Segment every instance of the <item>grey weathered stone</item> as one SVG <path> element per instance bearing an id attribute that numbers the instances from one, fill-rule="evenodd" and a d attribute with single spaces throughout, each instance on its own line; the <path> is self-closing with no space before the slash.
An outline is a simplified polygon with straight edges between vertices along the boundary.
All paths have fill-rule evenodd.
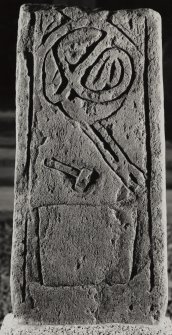
<path id="1" fill-rule="evenodd" d="M 8 314 L 4 320 L 2 328 L 2 334 L 5 335 L 172 335 L 172 328 L 170 320 L 166 318 L 162 321 L 160 325 L 136 325 L 116 323 L 110 324 L 88 325 L 62 325 L 64 326 L 56 325 L 41 325 L 43 326 L 35 325 L 29 325 L 23 324 L 21 320 L 15 319 L 12 314 Z"/>
<path id="2" fill-rule="evenodd" d="M 29 5 L 21 7 L 17 51 L 17 140 L 14 227 L 11 281 L 13 310 L 15 317 L 22 317 L 25 321 L 38 322 L 45 324 L 89 324 L 112 322 L 157 324 L 164 318 L 167 300 L 166 237 L 163 101 L 162 87 L 161 22 L 159 14 L 151 10 L 146 9 L 112 12 L 95 10 L 91 12 L 77 8 L 67 8 Z"/>

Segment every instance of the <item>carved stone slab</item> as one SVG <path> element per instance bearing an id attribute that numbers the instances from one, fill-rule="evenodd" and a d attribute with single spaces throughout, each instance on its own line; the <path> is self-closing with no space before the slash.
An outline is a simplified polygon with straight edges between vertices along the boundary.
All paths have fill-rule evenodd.
<path id="1" fill-rule="evenodd" d="M 164 317 L 167 299 L 165 189 L 163 102 L 162 89 L 161 22 L 159 14 L 151 10 L 120 11 L 116 12 L 100 11 L 85 11 L 78 8 L 68 8 L 30 5 L 21 7 L 17 51 L 17 140 L 14 227 L 12 264 L 12 295 L 14 315 L 25 319 L 48 324 L 121 322 L 126 323 L 156 323 Z"/>

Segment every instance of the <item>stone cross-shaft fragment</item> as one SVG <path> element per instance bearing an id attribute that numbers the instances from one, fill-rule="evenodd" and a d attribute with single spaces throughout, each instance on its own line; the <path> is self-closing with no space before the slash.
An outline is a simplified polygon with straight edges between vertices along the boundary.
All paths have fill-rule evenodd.
<path id="1" fill-rule="evenodd" d="M 14 315 L 44 323 L 101 323 L 112 322 L 135 323 L 156 323 L 164 317 L 167 299 L 165 189 L 163 102 L 162 91 L 161 26 L 159 14 L 151 10 L 143 10 L 111 12 L 98 10 L 92 12 L 75 8 L 68 8 L 34 5 L 21 7 L 17 51 L 17 145 L 16 168 L 14 225 L 12 268 L 12 298 Z"/>

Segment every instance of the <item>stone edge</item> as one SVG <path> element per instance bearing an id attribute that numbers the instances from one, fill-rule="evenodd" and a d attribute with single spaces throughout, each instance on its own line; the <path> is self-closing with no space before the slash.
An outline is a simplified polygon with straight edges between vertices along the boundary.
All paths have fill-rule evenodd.
<path id="1" fill-rule="evenodd" d="M 28 3 L 26 4 L 22 4 L 20 7 L 21 14 L 23 12 L 35 12 L 39 10 L 55 10 L 69 8 L 73 10 L 79 9 L 80 10 L 87 13 L 104 12 L 118 13 L 117 12 L 123 13 L 136 12 L 141 15 L 146 15 L 151 16 L 153 15 L 158 17 L 161 18 L 161 16 L 158 11 L 148 7 L 142 7 L 130 8 L 130 7 L 123 9 L 114 9 L 110 8 L 98 7 L 91 9 L 89 7 L 77 5 L 70 5 L 66 6 L 62 4 L 50 4 L 42 3 L 36 4 L 32 3 Z"/>
<path id="2" fill-rule="evenodd" d="M 152 10 L 147 10 L 146 20 L 147 24 L 147 64 L 148 96 L 148 104 L 150 132 L 151 169 L 150 195 L 152 223 L 152 252 L 153 262 L 154 284 L 152 288 L 155 298 L 161 305 L 161 312 L 162 318 L 165 314 L 167 308 L 168 296 L 167 256 L 167 229 L 166 206 L 166 184 L 165 153 L 164 107 L 163 83 L 162 64 L 162 27 L 160 14 Z"/>

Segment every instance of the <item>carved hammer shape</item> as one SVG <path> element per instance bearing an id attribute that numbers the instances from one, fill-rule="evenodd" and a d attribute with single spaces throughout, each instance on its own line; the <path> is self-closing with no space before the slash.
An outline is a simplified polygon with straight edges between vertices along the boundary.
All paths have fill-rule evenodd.
<path id="1" fill-rule="evenodd" d="M 52 158 L 50 159 L 46 159 L 45 162 L 45 166 L 49 167 L 47 168 L 52 168 L 57 170 L 63 173 L 71 176 L 75 178 L 76 179 L 74 189 L 78 192 L 84 192 L 87 187 L 89 184 L 90 183 L 93 172 L 94 171 L 84 167 L 81 170 L 56 160 L 57 159 Z"/>

